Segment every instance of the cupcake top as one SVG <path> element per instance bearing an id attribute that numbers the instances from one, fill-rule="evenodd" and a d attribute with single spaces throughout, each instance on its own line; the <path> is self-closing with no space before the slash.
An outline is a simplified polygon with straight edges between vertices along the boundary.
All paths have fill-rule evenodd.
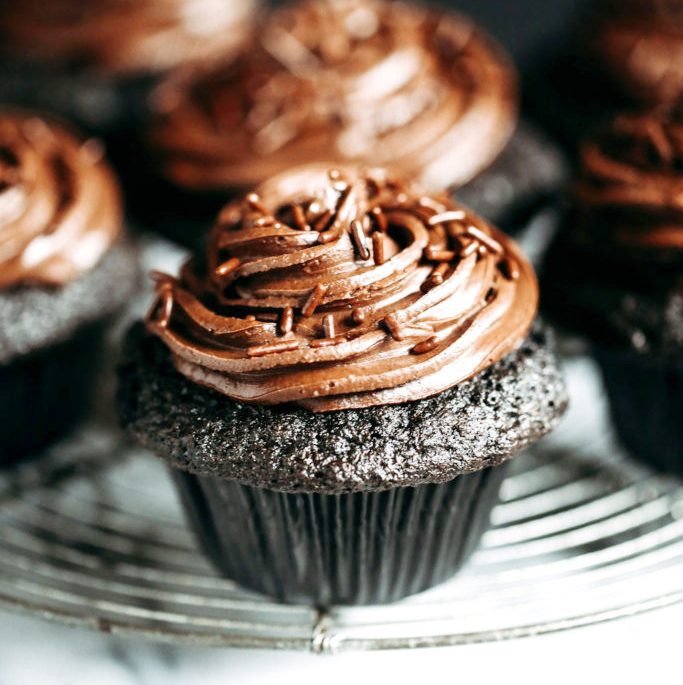
<path id="1" fill-rule="evenodd" d="M 82 140 L 61 126 L 26 113 L 2 112 L 0 116 L 0 290 L 27 285 L 62 286 L 78 278 L 95 266 L 119 235 L 122 225 L 122 212 L 119 188 L 112 172 L 103 159 L 103 148 L 96 140 Z"/>
<path id="2" fill-rule="evenodd" d="M 403 176 L 418 178 L 425 186 L 441 188 L 466 182 L 489 164 L 507 143 L 516 122 L 516 73 L 499 47 L 466 18 L 384 0 L 305 0 L 270 13 L 239 60 L 228 66 L 215 66 L 168 81 L 157 93 L 156 103 L 159 113 L 150 131 L 151 143 L 159 152 L 166 177 L 182 187 L 205 191 L 253 186 L 297 164 L 323 162 L 338 166 L 353 161 L 397 168 Z"/>
<path id="3" fill-rule="evenodd" d="M 606 243 L 612 247 L 635 248 L 653 248 L 661 250 L 683 250 L 683 111 L 680 106 L 662 107 L 642 113 L 619 115 L 598 139 L 586 143 L 582 150 L 582 171 L 576 190 L 579 211 L 582 217 L 579 233 L 583 241 L 590 243 Z"/>
<path id="4" fill-rule="evenodd" d="M 257 0 L 121 0 L 48 0 L 21 0 L 21 2 L 4 2 L 0 8 L 0 33 L 4 51 L 17 56 L 91 68 L 108 73 L 141 73 L 162 71 L 184 62 L 224 56 L 237 48 L 247 33 L 249 19 Z"/>
<path id="5" fill-rule="evenodd" d="M 147 327 L 169 347 L 176 369 L 187 378 L 241 402 L 270 405 L 291 403 L 319 412 L 401 403 L 431 397 L 476 375 L 522 345 L 536 315 L 538 294 L 535 272 L 509 238 L 445 196 L 428 194 L 394 180 L 384 171 L 331 170 L 307 166 L 272 179 L 224 209 L 213 227 L 205 260 L 189 260 L 178 278 L 157 274 L 156 299 L 148 314 Z"/>
<path id="6" fill-rule="evenodd" d="M 581 171 L 576 186 L 572 213 L 568 217 L 567 230 L 561 233 L 545 264 L 546 282 L 544 289 L 550 310 L 569 327 L 589 334 L 592 340 L 610 348 L 625 349 L 642 354 L 679 357 L 683 342 L 683 163 L 683 111 L 677 106 L 660 107 L 649 111 L 618 115 L 600 136 L 583 145 Z"/>
<path id="7" fill-rule="evenodd" d="M 669 101 L 683 91 L 683 4 L 678 0 L 608 0 L 598 14 L 596 23 L 592 31 L 593 50 L 609 73 L 629 96 L 652 103 Z"/>

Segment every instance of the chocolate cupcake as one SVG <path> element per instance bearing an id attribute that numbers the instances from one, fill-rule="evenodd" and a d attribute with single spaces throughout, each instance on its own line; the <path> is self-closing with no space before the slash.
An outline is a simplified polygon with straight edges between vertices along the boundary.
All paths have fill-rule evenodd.
<path id="1" fill-rule="evenodd" d="M 221 573 L 243 585 L 286 601 L 320 604 L 388 602 L 435 585 L 454 574 L 475 547 L 495 503 L 505 461 L 552 429 L 567 403 L 561 376 L 542 328 L 534 328 L 538 288 L 533 270 L 510 239 L 450 199 L 395 182 L 383 171 L 326 171 L 321 167 L 305 167 L 271 179 L 254 192 L 224 208 L 211 233 L 206 258 L 188 261 L 178 278 L 157 274 L 157 295 L 145 325 L 132 330 L 120 374 L 120 404 L 123 422 L 139 441 L 171 464 L 190 520 L 204 548 Z"/>
<path id="2" fill-rule="evenodd" d="M 683 431 L 680 420 L 683 402 L 683 118 L 680 108 L 661 108 L 641 114 L 620 115 L 603 135 L 583 146 L 582 168 L 575 195 L 575 205 L 566 226 L 548 255 L 544 288 L 547 310 L 566 326 L 589 337 L 604 373 L 617 431 L 624 445 L 634 454 L 660 467 L 680 470 L 683 465 Z"/>
<path id="3" fill-rule="evenodd" d="M 298 164 L 327 163 L 334 165 L 360 162 L 393 168 L 429 188 L 460 187 L 476 178 L 508 149 L 517 120 L 517 78 L 513 65 L 495 42 L 464 16 L 381 0 L 303 0 L 270 12 L 240 58 L 229 65 L 217 65 L 173 77 L 159 88 L 155 100 L 158 113 L 150 126 L 149 142 L 167 185 L 152 193 L 142 187 L 142 204 L 149 195 L 164 195 L 164 202 L 148 206 L 154 226 L 163 226 L 174 238 L 193 245 L 197 233 L 206 233 L 226 194 L 248 188 Z M 548 145 L 526 129 L 509 159 L 495 170 L 510 185 L 494 198 L 476 189 L 471 195 L 499 218 L 556 186 L 561 173 L 551 152 L 551 173 L 534 174 Z"/>
<path id="4" fill-rule="evenodd" d="M 235 52 L 248 33 L 250 16 L 256 4 L 255 0 L 232 0 L 223 3 L 209 0 L 51 0 L 47 3 L 36 0 L 0 3 L 0 49 L 5 61 L 0 70 L 0 100 L 62 115 L 97 133 L 112 133 L 143 117 L 145 98 L 158 75 L 184 64 L 221 57 L 226 58 Z"/>
<path id="5" fill-rule="evenodd" d="M 130 296 L 137 279 L 137 262 L 131 248 L 123 241 L 121 205 L 117 183 L 102 157 L 102 146 L 93 140 L 82 140 L 60 126 L 31 115 L 5 111 L 0 114 L 0 415 L 0 461 L 5 463 L 34 452 L 65 433 L 84 415 L 96 376 L 95 362 L 105 324 Z"/>

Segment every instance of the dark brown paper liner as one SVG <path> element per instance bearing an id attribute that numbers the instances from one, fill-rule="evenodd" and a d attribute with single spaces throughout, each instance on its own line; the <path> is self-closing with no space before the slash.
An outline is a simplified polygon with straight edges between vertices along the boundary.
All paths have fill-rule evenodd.
<path id="1" fill-rule="evenodd" d="M 71 339 L 18 359 L 6 365 L 0 365 L 0 465 L 14 462 L 23 457 L 34 454 L 51 442 L 66 434 L 88 411 L 99 359 L 104 326 L 94 325 L 80 331 Z"/>
<path id="2" fill-rule="evenodd" d="M 302 493 L 290 494 L 255 488 L 209 476 L 199 476 L 173 470 L 190 523 L 197 533 L 200 543 L 221 574 L 245 587 L 287 602 L 327 606 L 335 604 L 370 604 L 391 602 L 434 586 L 452 576 L 474 550 L 488 525 L 490 513 L 497 501 L 505 467 L 496 467 L 460 477 L 446 484 L 393 489 L 389 491 L 332 495 Z"/>
<path id="3" fill-rule="evenodd" d="M 683 360 L 649 357 L 628 352 L 601 348 L 595 351 L 600 364 L 610 403 L 611 413 L 619 439 L 631 454 L 661 470 L 683 474 Z"/>

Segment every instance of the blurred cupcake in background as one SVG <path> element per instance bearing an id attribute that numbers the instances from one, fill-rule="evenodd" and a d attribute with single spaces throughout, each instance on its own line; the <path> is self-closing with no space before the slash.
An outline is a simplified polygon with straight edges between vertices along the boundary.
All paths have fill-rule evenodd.
<path id="1" fill-rule="evenodd" d="M 0 3 L 0 53 L 4 61 L 0 69 L 0 99 L 14 104 L 35 107 L 67 117 L 97 133 L 109 133 L 138 118 L 144 110 L 145 96 L 157 76 L 182 64 L 220 57 L 224 59 L 235 53 L 248 33 L 250 20 L 256 0 L 61 0 L 20 0 Z"/>
<path id="2" fill-rule="evenodd" d="M 229 192 L 240 191 L 296 164 L 320 162 L 335 164 L 362 162 L 396 168 L 403 177 L 417 180 L 428 188 L 461 187 L 479 176 L 508 149 L 517 123 L 517 75 L 507 56 L 493 40 L 464 16 L 381 0 L 302 0 L 271 12 L 237 61 L 175 75 L 160 87 L 154 100 L 157 114 L 149 128 L 149 141 L 162 176 L 183 194 L 166 192 L 167 200 L 149 209 L 164 212 L 173 233 L 191 244 L 198 231 L 206 230 Z M 485 214 L 499 216 L 558 177 L 554 167 L 549 173 L 542 146 L 526 130 L 501 171 L 509 187 L 487 198 L 491 207 Z M 482 189 L 472 196 L 483 200 Z"/>
<path id="3" fill-rule="evenodd" d="M 619 438 L 632 453 L 662 468 L 679 470 L 683 468 L 683 251 L 683 113 L 680 106 L 666 106 L 642 113 L 620 115 L 602 135 L 582 146 L 582 167 L 575 194 L 573 210 L 561 235 L 551 249 L 545 269 L 543 288 L 546 309 L 561 323 L 572 330 L 585 334 L 593 343 L 593 349 L 602 368 Z"/>
<path id="4" fill-rule="evenodd" d="M 536 325 L 538 290 L 534 270 L 509 237 L 445 195 L 402 184 L 383 171 L 331 170 L 315 165 L 286 172 L 224 208 L 216 222 L 205 254 L 187 262 L 178 275 L 156 274 L 157 290 L 145 324 L 131 330 L 120 372 L 120 405 L 123 423 L 138 440 L 170 463 L 191 522 L 210 558 L 227 578 L 282 600 L 320 605 L 389 602 L 449 579 L 472 553 L 485 529 L 504 474 L 503 463 L 553 429 L 567 405 L 563 381 L 543 326 Z"/>
<path id="5" fill-rule="evenodd" d="M 80 138 L 62 126 L 30 114 L 7 110 L 0 112 L 0 416 L 0 463 L 7 463 L 34 452 L 63 435 L 88 412 L 91 390 L 98 379 L 97 361 L 105 327 L 133 293 L 138 281 L 138 260 L 123 234 L 120 190 L 111 170 L 103 159 L 103 148 L 96 140 Z"/>

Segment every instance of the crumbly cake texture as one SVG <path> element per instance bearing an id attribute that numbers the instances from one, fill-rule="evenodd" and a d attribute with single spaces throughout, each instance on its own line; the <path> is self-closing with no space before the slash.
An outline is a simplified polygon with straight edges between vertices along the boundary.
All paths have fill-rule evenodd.
<path id="1" fill-rule="evenodd" d="M 538 323 L 520 348 L 472 379 L 429 399 L 408 403 L 316 414 L 294 406 L 262 406 L 241 403 L 187 380 L 174 369 L 167 348 L 138 324 L 128 334 L 120 371 L 119 402 L 123 425 L 142 443 L 178 469 L 284 492 L 315 492 L 333 494 L 447 482 L 457 476 L 500 464 L 554 429 L 567 404 L 565 386 L 545 328 Z"/>
<path id="2" fill-rule="evenodd" d="M 138 286 L 140 278 L 140 270 L 134 246 L 126 241 L 119 241 L 107 253 L 96 266 L 80 278 L 60 287 L 21 286 L 0 292 L 0 365 L 10 363 L 15 359 L 68 339 L 76 330 L 112 315 L 129 299 Z"/>

